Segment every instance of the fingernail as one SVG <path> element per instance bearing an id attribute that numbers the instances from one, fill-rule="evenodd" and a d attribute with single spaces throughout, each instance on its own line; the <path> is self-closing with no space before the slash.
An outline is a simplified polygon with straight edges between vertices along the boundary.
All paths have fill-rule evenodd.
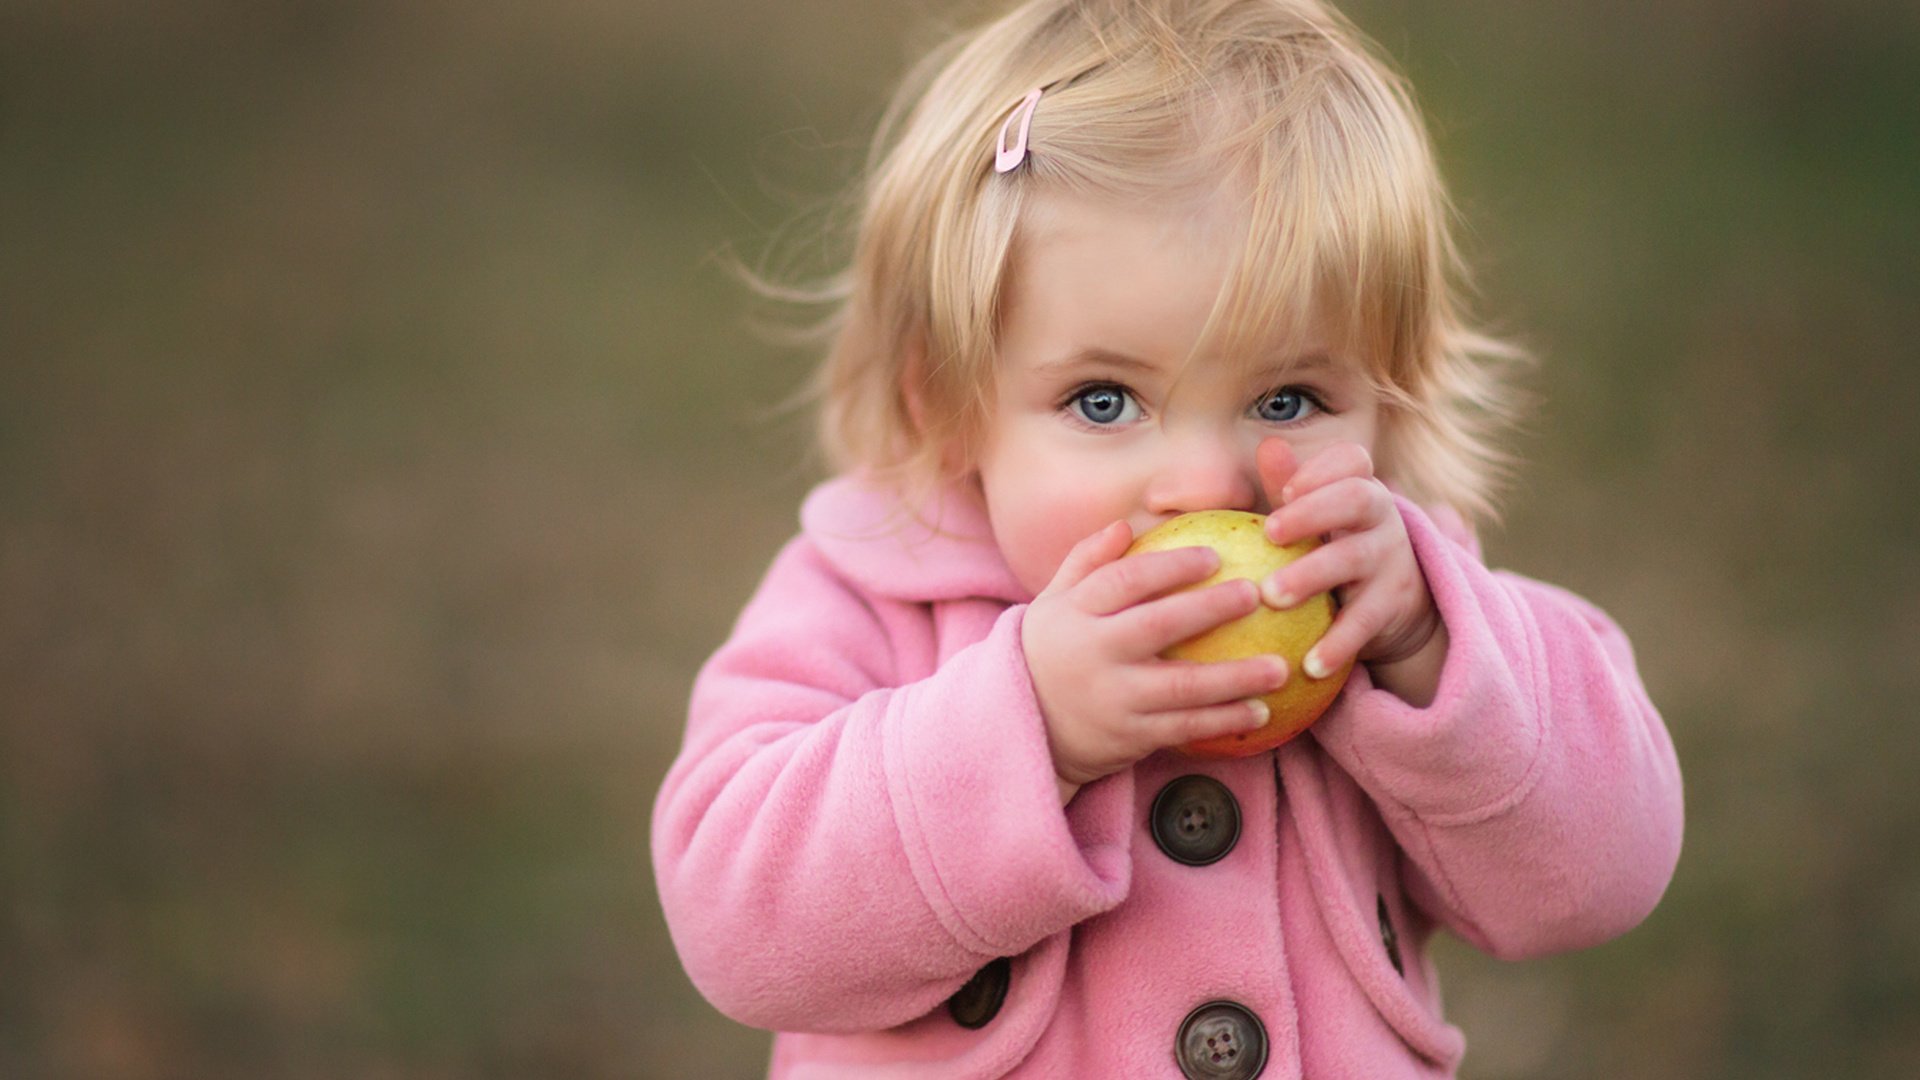
<path id="1" fill-rule="evenodd" d="M 1262 586 L 1263 595 L 1268 606 L 1277 610 L 1283 610 L 1294 606 L 1297 602 L 1294 596 L 1270 579 Z"/>
<path id="2" fill-rule="evenodd" d="M 1317 650 L 1312 650 L 1304 657 L 1303 668 L 1309 677 L 1315 679 L 1324 679 L 1330 674 L 1330 670 L 1327 666 Z"/>
<path id="3" fill-rule="evenodd" d="M 1262 699 L 1254 698 L 1246 701 L 1252 717 L 1247 724 L 1248 728 L 1257 728 L 1265 725 L 1271 714 L 1269 706 Z"/>
<path id="4" fill-rule="evenodd" d="M 1289 675 L 1288 665 L 1284 657 L 1272 656 L 1269 665 L 1272 671 L 1272 688 L 1277 689 L 1285 683 Z"/>

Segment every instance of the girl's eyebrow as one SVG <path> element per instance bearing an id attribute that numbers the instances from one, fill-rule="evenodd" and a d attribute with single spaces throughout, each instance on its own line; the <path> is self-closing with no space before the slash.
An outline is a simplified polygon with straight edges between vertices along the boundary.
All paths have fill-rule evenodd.
<path id="1" fill-rule="evenodd" d="M 1091 367 L 1115 368 L 1147 372 L 1158 371 L 1161 366 L 1149 360 L 1097 346 L 1092 346 L 1079 349 L 1065 356 L 1036 364 L 1037 373 L 1044 375 L 1056 375 Z"/>
<path id="2" fill-rule="evenodd" d="M 1159 372 L 1163 366 L 1150 360 L 1098 346 L 1088 346 L 1076 350 L 1064 356 L 1038 363 L 1034 369 L 1037 374 L 1048 377 L 1062 376 L 1088 368 L 1115 368 L 1138 372 Z M 1341 370 L 1342 364 L 1328 350 L 1316 347 L 1268 364 L 1249 369 L 1256 378 L 1294 377 L 1315 374 L 1333 375 Z"/>
<path id="3" fill-rule="evenodd" d="M 1342 365 L 1327 351 L 1322 349 L 1313 349 L 1261 367 L 1257 373 L 1263 377 L 1288 377 L 1319 373 L 1331 374 L 1338 371 Z"/>

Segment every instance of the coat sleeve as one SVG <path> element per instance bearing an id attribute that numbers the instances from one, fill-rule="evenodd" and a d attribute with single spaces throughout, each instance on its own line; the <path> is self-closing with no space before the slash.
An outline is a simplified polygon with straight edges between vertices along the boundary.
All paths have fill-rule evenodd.
<path id="1" fill-rule="evenodd" d="M 733 631 L 696 678 L 683 747 L 655 800 L 651 850 L 664 913 L 681 960 L 695 985 L 722 1012 L 751 1026 L 790 1031 L 861 1031 L 892 1027 L 934 1009 L 990 958 L 1013 955 L 1119 902 L 1127 892 L 1129 791 L 1087 789 L 1064 815 L 1019 636 L 1024 605 L 1006 609 L 983 639 L 954 653 L 932 676 L 898 686 L 889 620 L 931 618 L 926 609 L 868 596 L 840 577 L 802 537 L 782 551 Z"/>
<path id="2" fill-rule="evenodd" d="M 1348 691 L 1354 701 L 1315 730 L 1322 745 L 1372 797 L 1410 863 L 1409 894 L 1436 920 L 1495 957 L 1512 959 L 1586 947 L 1626 932 L 1650 913 L 1671 879 L 1680 851 L 1683 818 L 1681 777 L 1670 737 L 1640 681 L 1628 638 L 1601 610 L 1565 590 L 1484 567 L 1470 543 L 1451 540 L 1419 506 L 1401 498 L 1400 511 L 1450 640 L 1435 700 L 1418 709 L 1372 684 L 1358 667 Z"/>

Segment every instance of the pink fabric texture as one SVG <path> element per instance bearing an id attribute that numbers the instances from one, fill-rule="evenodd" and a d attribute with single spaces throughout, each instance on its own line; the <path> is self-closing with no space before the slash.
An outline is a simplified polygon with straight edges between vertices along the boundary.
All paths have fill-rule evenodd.
<path id="1" fill-rule="evenodd" d="M 1221 762 L 1162 752 L 1089 786 L 1061 809 L 1019 634 L 1026 603 L 971 499 L 950 493 L 923 524 L 855 477 L 820 486 L 802 507 L 802 533 L 787 545 L 694 686 L 684 743 L 654 805 L 652 850 L 666 921 L 694 984 L 726 1016 L 778 1033 L 770 1073 L 778 1078 L 1180 1077 L 1175 1046 L 1182 1019 L 1205 1001 L 1232 1000 L 1258 1016 L 1270 1048 L 1263 1077 L 1451 1077 L 1465 1040 L 1444 1018 L 1426 942 L 1441 927 L 1500 958 L 1524 958 L 1590 946 L 1630 930 L 1657 904 L 1676 866 L 1682 835 L 1681 777 L 1667 732 L 1641 685 L 1627 638 L 1601 611 L 1567 591 L 1485 567 L 1460 519 L 1400 500 L 1400 511 L 1452 642 L 1435 701 L 1418 709 L 1371 685 L 1362 666 L 1311 733 L 1265 755 Z M 1242 831 L 1226 857 L 1201 867 L 1169 859 L 1148 828 L 1152 800 L 1171 780 L 1194 773 L 1220 780 L 1237 801 Z M 992 959 L 1012 958 L 1005 1003 L 977 1031 L 960 1026 L 942 1004 Z"/>

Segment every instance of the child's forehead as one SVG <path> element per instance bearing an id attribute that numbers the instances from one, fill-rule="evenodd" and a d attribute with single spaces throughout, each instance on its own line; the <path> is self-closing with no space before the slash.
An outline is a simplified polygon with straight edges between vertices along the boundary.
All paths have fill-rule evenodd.
<path id="1" fill-rule="evenodd" d="M 1010 249 L 1001 302 L 1004 312 L 1065 327 L 1086 325 L 1123 329 L 1156 322 L 1170 311 L 1182 314 L 1213 308 L 1241 250 L 1243 231 L 1218 205 L 1196 198 L 1160 203 L 1041 194 L 1022 208 L 1020 224 Z"/>
<path id="2" fill-rule="evenodd" d="M 1348 338 L 1335 332 L 1346 324 L 1314 296 L 1267 297 L 1250 312 L 1242 302 L 1236 316 L 1222 310 L 1231 301 L 1244 301 L 1249 287 L 1244 275 L 1248 223 L 1245 209 L 1229 192 L 1182 192 L 1163 200 L 1089 198 L 1065 193 L 1038 193 L 1022 210 L 1022 234 L 1014 246 L 1002 316 L 1019 321 L 1022 332 L 1037 327 L 1054 354 L 1180 355 L 1181 359 L 1264 367 L 1304 367 L 1309 360 L 1326 369 L 1353 362 Z"/>
<path id="3" fill-rule="evenodd" d="M 1170 304 L 1210 303 L 1241 248 L 1239 235 L 1216 210 L 1203 205 L 1174 207 L 1054 197 L 1037 200 L 1023 216 L 1019 232 L 1009 250 L 1010 302 L 1074 302 L 1092 309 L 1081 312 L 1088 319 L 1110 318 L 1097 310 L 1106 303 L 1128 305 L 1115 313 L 1124 320 Z"/>

